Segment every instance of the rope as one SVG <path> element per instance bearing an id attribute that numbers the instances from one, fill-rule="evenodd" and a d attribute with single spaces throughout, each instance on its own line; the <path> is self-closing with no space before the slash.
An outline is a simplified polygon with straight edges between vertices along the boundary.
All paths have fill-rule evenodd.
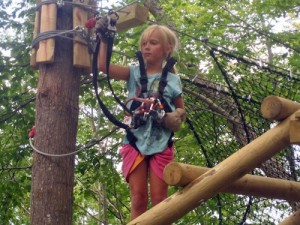
<path id="1" fill-rule="evenodd" d="M 33 143 L 32 142 L 33 138 L 29 138 L 29 141 L 30 145 L 34 151 L 42 155 L 52 157 L 62 157 L 71 156 L 76 154 L 81 151 L 83 150 L 81 149 L 80 149 L 74 152 L 63 154 L 52 154 L 43 152 L 34 147 Z"/>
<path id="2" fill-rule="evenodd" d="M 92 146 L 87 146 L 83 147 L 80 149 L 73 152 L 62 154 L 54 154 L 48 153 L 41 151 L 34 146 L 32 142 L 32 140 L 34 140 L 34 137 L 33 139 L 34 134 L 33 135 L 29 137 L 29 141 L 30 145 L 34 151 L 42 155 L 50 157 L 65 157 L 75 155 L 80 152 L 90 148 Z M 110 132 L 99 140 L 97 142 L 103 141 L 103 140 L 107 138 L 113 133 L 120 128 L 116 127 L 112 129 L 111 132 Z"/>

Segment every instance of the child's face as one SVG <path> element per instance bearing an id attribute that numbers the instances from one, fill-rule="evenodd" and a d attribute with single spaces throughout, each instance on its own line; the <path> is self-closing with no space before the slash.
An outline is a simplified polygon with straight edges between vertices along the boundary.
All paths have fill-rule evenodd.
<path id="1" fill-rule="evenodd" d="M 165 49 L 161 41 L 161 39 L 159 34 L 157 31 L 153 31 L 145 40 L 142 40 L 141 47 L 141 49 L 143 56 L 147 63 L 147 65 L 155 63 L 162 63 L 166 58 L 166 57 L 168 54 L 167 50 Z"/>

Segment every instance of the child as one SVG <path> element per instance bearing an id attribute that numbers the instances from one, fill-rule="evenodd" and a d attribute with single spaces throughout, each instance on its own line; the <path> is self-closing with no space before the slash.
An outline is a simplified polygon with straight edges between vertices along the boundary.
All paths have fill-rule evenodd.
<path id="1" fill-rule="evenodd" d="M 173 144 L 170 140 L 171 133 L 178 130 L 181 123 L 185 118 L 184 102 L 182 96 L 182 88 L 179 76 L 169 72 L 167 76 L 167 84 L 164 90 L 163 96 L 169 104 L 173 112 L 166 114 L 161 123 L 156 123 L 152 117 L 148 117 L 144 123 L 131 130 L 137 139 L 136 144 L 138 152 L 129 142 L 126 137 L 120 151 L 123 161 L 122 169 L 124 177 L 129 184 L 131 196 L 131 220 L 139 216 L 147 210 L 148 198 L 148 178 L 150 183 L 150 196 L 152 207 L 167 198 L 167 191 L 168 187 L 163 178 L 163 168 L 174 159 L 174 148 Z M 148 99 L 157 97 L 159 79 L 162 73 L 163 65 L 176 49 L 178 45 L 178 41 L 175 33 L 165 26 L 159 25 L 150 25 L 142 34 L 140 40 L 140 48 L 146 67 L 146 73 L 148 81 L 147 86 L 148 93 L 144 95 Z M 109 74 L 112 78 L 127 81 L 128 98 L 139 97 L 141 90 L 139 66 L 131 66 L 127 67 L 111 64 L 109 68 Z M 98 66 L 100 71 L 106 72 L 106 57 L 107 45 L 105 39 L 101 37 Z M 104 29 L 105 21 L 99 21 L 97 25 L 101 33 Z"/>

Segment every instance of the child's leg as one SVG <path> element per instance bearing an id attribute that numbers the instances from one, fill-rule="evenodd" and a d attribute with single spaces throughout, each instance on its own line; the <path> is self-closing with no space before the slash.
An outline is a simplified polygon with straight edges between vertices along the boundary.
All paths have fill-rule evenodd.
<path id="1" fill-rule="evenodd" d="M 161 179 L 150 169 L 150 190 L 151 200 L 152 206 L 153 206 L 159 203 L 168 197 L 168 186 L 165 182 L 165 181 Z"/>
<path id="2" fill-rule="evenodd" d="M 135 219 L 137 217 L 143 213 L 147 210 L 148 198 L 148 164 L 147 160 L 143 160 L 130 174 L 128 179 L 130 188 L 131 196 L 131 220 Z"/>

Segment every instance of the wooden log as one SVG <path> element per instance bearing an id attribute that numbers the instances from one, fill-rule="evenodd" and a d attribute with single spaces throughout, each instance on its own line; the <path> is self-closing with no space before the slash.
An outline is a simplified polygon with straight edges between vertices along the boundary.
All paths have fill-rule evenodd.
<path id="1" fill-rule="evenodd" d="M 120 16 L 117 22 L 116 26 L 118 31 L 124 31 L 142 24 L 146 23 L 148 18 L 149 12 L 148 8 L 145 7 L 136 3 L 134 3 L 118 10 L 119 16 Z"/>
<path id="2" fill-rule="evenodd" d="M 177 220 L 190 211 L 202 204 L 210 198 L 214 196 L 223 189 L 228 187 L 234 182 L 255 168 L 260 166 L 264 162 L 285 148 L 290 145 L 289 140 L 289 120 L 287 119 L 263 134 L 247 145 L 196 179 L 191 182 L 181 190 L 147 211 L 129 223 L 129 225 L 161 225 L 170 224 Z"/>
<path id="3" fill-rule="evenodd" d="M 54 4 L 43 4 L 41 8 L 40 34 L 41 33 L 49 31 L 53 31 L 56 30 L 57 14 L 57 6 L 54 2 Z M 51 38 L 40 41 L 39 46 L 39 48 L 37 52 L 36 62 L 39 63 L 53 63 L 54 61 L 55 42 L 55 38 Z M 42 2 L 44 1 L 46 0 L 42 0 Z"/>
<path id="4" fill-rule="evenodd" d="M 293 214 L 282 221 L 279 225 L 299 225 L 300 223 L 300 210 L 297 211 Z"/>
<path id="5" fill-rule="evenodd" d="M 300 109 L 300 103 L 295 102 L 284 98 L 271 95 L 271 96 L 266 97 L 263 101 L 261 105 L 261 111 L 264 118 L 271 120 L 276 120 L 281 121 L 288 117 L 296 111 Z"/>
<path id="6" fill-rule="evenodd" d="M 293 144 L 300 144 L 300 110 L 296 111 L 291 118 L 290 123 L 290 132 L 289 130 L 290 138 L 290 142 Z"/>
<path id="7" fill-rule="evenodd" d="M 300 182 L 265 177 L 259 176 L 250 175 L 246 175 L 241 178 L 228 187 L 220 190 L 223 192 L 246 195 L 250 196 L 270 198 L 277 199 L 284 199 L 288 201 L 300 201 Z M 209 168 L 202 167 L 185 164 L 181 163 L 173 162 L 168 164 L 164 170 L 164 179 L 168 185 L 182 186 L 183 187 L 209 170 Z"/>
<path id="8" fill-rule="evenodd" d="M 91 67 L 91 55 L 88 50 L 87 42 L 78 35 L 74 35 L 73 54 L 73 65 L 78 68 L 90 69 Z M 79 27 L 83 27 L 85 30 L 85 32 L 88 32 L 87 27 L 86 29 L 84 25 L 85 23 L 89 18 L 88 17 L 89 12 L 80 7 L 75 6 L 73 9 L 73 28 Z M 90 4 L 90 0 L 73 0 L 74 3 L 78 3 L 86 5 Z"/>
<path id="9" fill-rule="evenodd" d="M 37 10 L 35 16 L 35 20 L 33 34 L 33 39 L 39 34 L 40 30 L 40 10 Z M 33 68 L 37 69 L 36 57 L 38 46 L 34 46 L 34 48 L 32 48 L 31 53 L 30 60 L 30 64 Z M 39 0 L 35 3 L 39 4 L 41 1 Z"/>

